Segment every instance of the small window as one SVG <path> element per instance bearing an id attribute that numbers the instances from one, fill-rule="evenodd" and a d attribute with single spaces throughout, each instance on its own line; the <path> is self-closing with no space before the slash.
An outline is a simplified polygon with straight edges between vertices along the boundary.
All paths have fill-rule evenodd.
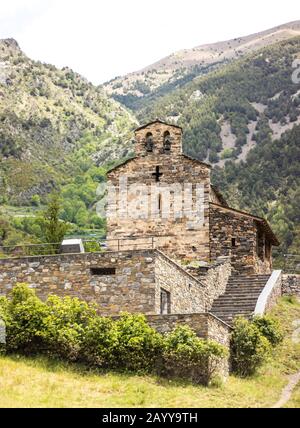
<path id="1" fill-rule="evenodd" d="M 160 303 L 161 309 L 160 307 L 160 311 L 162 315 L 169 314 L 171 313 L 171 297 L 170 292 L 167 291 L 163 289 L 161 289 Z"/>
<path id="2" fill-rule="evenodd" d="M 195 252 L 197 251 L 197 248 L 194 246 L 192 246 L 192 251 Z"/>
<path id="3" fill-rule="evenodd" d="M 236 238 L 231 238 L 231 245 L 232 247 L 236 247 Z"/>
<path id="4" fill-rule="evenodd" d="M 105 276 L 108 275 L 115 275 L 116 271 L 116 268 L 110 267 L 104 268 L 94 267 L 90 269 L 91 275 Z"/>
<path id="5" fill-rule="evenodd" d="M 170 153 L 171 147 L 171 137 L 169 131 L 167 131 L 164 133 L 163 148 L 164 153 Z"/>
<path id="6" fill-rule="evenodd" d="M 153 150 L 154 143 L 153 142 L 153 137 L 152 133 L 147 133 L 146 136 L 146 140 L 145 145 L 147 153 L 148 152 L 152 152 Z"/>
<path id="7" fill-rule="evenodd" d="M 160 193 L 158 196 L 158 211 L 161 212 L 162 206 L 162 196 Z"/>

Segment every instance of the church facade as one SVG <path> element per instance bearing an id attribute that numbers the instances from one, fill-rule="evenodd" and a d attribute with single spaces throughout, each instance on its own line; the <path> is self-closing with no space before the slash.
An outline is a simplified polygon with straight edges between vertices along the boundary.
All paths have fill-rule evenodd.
<path id="1" fill-rule="evenodd" d="M 271 228 L 265 219 L 229 207 L 220 193 L 211 183 L 211 165 L 191 158 L 184 154 L 182 148 L 182 131 L 180 127 L 157 120 L 135 130 L 135 157 L 112 169 L 108 174 L 108 182 L 114 189 L 120 201 L 126 192 L 127 199 L 117 215 L 107 215 L 107 240 L 111 249 L 116 249 L 116 242 L 122 242 L 123 249 L 129 250 L 147 246 L 147 242 L 162 251 L 177 262 L 185 265 L 193 260 L 204 264 L 214 262 L 220 257 L 230 257 L 233 268 L 239 273 L 252 274 L 270 273 L 272 268 L 272 246 L 280 245 Z M 112 213 L 116 203 L 116 199 L 108 201 L 108 213 Z M 139 192 L 129 192 L 130 186 L 143 185 Z M 150 215 L 145 215 L 145 206 L 140 201 L 142 193 Z M 129 214 L 135 209 L 135 218 Z"/>

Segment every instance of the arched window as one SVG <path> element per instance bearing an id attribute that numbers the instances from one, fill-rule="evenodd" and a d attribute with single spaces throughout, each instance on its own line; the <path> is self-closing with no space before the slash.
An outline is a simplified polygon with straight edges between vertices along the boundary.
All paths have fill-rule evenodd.
<path id="1" fill-rule="evenodd" d="M 171 147 L 171 137 L 169 131 L 167 131 L 164 133 L 163 148 L 164 153 L 170 153 Z"/>
<path id="2" fill-rule="evenodd" d="M 153 137 L 152 132 L 151 134 L 150 132 L 146 134 L 146 140 L 145 145 L 147 153 L 148 152 L 152 152 L 153 150 L 153 145 L 154 147 L 153 141 Z"/>
<path id="3" fill-rule="evenodd" d="M 161 212 L 162 208 L 162 197 L 161 193 L 159 193 L 158 198 L 158 209 L 159 213 Z"/>

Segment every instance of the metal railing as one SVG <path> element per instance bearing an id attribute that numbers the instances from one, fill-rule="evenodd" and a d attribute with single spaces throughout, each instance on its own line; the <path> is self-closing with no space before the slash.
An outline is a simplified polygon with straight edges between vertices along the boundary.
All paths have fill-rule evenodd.
<path id="1" fill-rule="evenodd" d="M 82 240 L 84 247 L 86 253 L 108 251 L 144 250 L 150 249 L 154 249 L 158 247 L 162 247 L 165 245 L 157 242 L 162 238 L 167 238 L 167 236 L 153 236 L 149 237 L 128 237 L 112 239 L 108 239 Z M 0 258 L 19 257 L 50 255 L 61 254 L 61 243 L 43 243 L 41 244 L 23 244 L 7 246 L 0 246 Z"/>

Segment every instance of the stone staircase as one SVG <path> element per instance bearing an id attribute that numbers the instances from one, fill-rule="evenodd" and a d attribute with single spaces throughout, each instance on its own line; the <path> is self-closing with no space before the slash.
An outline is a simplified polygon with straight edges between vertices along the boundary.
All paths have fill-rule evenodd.
<path id="1" fill-rule="evenodd" d="M 225 293 L 217 298 L 214 302 L 210 311 L 208 311 L 230 325 L 236 316 L 243 316 L 247 318 L 250 318 L 255 309 L 258 298 L 261 292 L 269 279 L 270 275 L 232 275 L 229 279 Z"/>

